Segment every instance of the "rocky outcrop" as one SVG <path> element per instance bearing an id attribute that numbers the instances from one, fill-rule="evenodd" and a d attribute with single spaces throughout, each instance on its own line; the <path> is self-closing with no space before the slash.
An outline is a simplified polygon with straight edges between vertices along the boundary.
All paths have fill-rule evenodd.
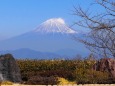
<path id="1" fill-rule="evenodd" d="M 17 82 L 21 82 L 21 77 L 20 70 L 15 60 L 11 54 L 7 54 L 5 55 L 1 55 L 0 58 L 0 80 L 3 81 L 8 81 Z"/>
<path id="2" fill-rule="evenodd" d="M 93 67 L 94 70 L 99 71 L 106 72 L 110 73 L 111 77 L 115 78 L 115 59 L 109 58 L 104 58 L 102 59 L 101 59 L 98 61 L 97 62 Z"/>

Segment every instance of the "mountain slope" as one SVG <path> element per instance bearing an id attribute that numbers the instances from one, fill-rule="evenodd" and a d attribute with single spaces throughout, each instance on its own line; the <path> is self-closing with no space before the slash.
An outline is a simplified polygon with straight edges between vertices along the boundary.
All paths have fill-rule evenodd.
<path id="1" fill-rule="evenodd" d="M 72 34 L 77 32 L 71 29 L 67 26 L 62 18 L 54 18 L 52 19 L 47 20 L 38 26 L 34 31 L 35 32 L 40 33 L 44 33 L 42 34 L 46 33 L 44 34 L 49 33 L 63 33 L 61 34 L 65 33 L 68 34 L 72 33 Z"/>
<path id="2" fill-rule="evenodd" d="M 63 55 L 67 56 L 74 56 L 78 54 L 81 54 L 86 55 L 87 50 L 84 46 L 84 45 L 80 43 L 75 41 L 76 40 L 73 40 L 72 36 L 77 35 L 75 36 L 81 37 L 82 35 L 77 32 L 74 30 L 73 30 L 66 25 L 63 19 L 59 18 L 52 18 L 54 19 L 50 19 L 46 21 L 41 24 L 35 29 L 32 31 L 26 33 L 19 36 L 14 37 L 0 42 L 0 46 L 1 50 L 10 50 L 14 49 L 12 50 L 23 48 L 28 48 L 42 52 L 49 52 L 56 53 L 60 55 L 62 55 L 62 54 L 63 53 L 58 51 L 62 51 L 64 52 Z M 74 51 L 74 53 L 68 51 L 72 51 L 70 50 Z"/>

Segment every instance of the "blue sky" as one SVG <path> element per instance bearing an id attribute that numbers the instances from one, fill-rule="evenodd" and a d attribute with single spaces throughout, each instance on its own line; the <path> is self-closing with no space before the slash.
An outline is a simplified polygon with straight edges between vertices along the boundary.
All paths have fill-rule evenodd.
<path id="1" fill-rule="evenodd" d="M 41 23 L 48 19 L 52 18 L 56 18 L 60 17 L 63 18 L 68 25 L 72 25 L 76 18 L 71 14 L 73 13 L 72 10 L 74 10 L 73 5 L 77 6 L 80 5 L 84 8 L 87 8 L 89 5 L 93 0 L 0 0 L 0 38 L 5 38 L 21 34 L 32 30 Z M 94 8 L 96 8 L 95 6 Z"/>

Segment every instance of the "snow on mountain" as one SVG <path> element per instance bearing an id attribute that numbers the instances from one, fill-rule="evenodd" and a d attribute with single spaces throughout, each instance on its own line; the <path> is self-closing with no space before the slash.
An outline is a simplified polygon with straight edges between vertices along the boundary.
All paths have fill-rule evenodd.
<path id="1" fill-rule="evenodd" d="M 23 48 L 27 48 L 41 52 L 49 52 L 54 53 L 51 55 L 55 55 L 58 54 L 56 55 L 70 56 L 68 57 L 74 56 L 78 54 L 81 54 L 86 56 L 88 54 L 88 50 L 84 47 L 84 45 L 74 40 L 73 40 L 72 36 L 75 35 L 79 37 L 83 36 L 80 34 L 78 34 L 78 32 L 68 27 L 62 18 L 53 18 L 51 19 L 50 19 L 46 21 L 41 24 L 34 30 L 18 36 L 5 40 L 0 42 L 0 50 L 15 50 Z M 33 53 L 33 57 L 34 55 L 36 53 Z M 19 55 L 20 54 L 16 54 L 14 55 Z M 48 53 L 47 56 L 49 55 Z M 22 54 L 24 54 L 23 52 Z M 19 56 L 15 56 L 17 57 Z M 32 57 L 32 54 L 31 55 Z"/>
<path id="2" fill-rule="evenodd" d="M 44 22 L 37 27 L 34 31 L 34 32 L 47 33 L 63 33 L 61 34 L 66 33 L 77 33 L 77 32 L 71 29 L 66 25 L 64 20 L 61 18 L 54 18 L 50 19 Z"/>

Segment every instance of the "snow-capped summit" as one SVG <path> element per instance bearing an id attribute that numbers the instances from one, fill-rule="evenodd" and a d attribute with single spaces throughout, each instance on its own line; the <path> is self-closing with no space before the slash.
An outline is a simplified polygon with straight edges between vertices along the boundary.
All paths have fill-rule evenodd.
<path id="1" fill-rule="evenodd" d="M 65 24 L 65 21 L 61 18 L 53 18 L 45 21 L 48 23 L 48 22 L 53 23 L 53 22 L 58 23 Z"/>
<path id="2" fill-rule="evenodd" d="M 34 32 L 47 33 L 63 33 L 61 34 L 65 33 L 69 33 L 73 34 L 74 33 L 78 33 L 74 30 L 73 30 L 66 25 L 65 21 L 61 18 L 54 18 L 47 20 L 38 26 L 34 31 Z"/>

